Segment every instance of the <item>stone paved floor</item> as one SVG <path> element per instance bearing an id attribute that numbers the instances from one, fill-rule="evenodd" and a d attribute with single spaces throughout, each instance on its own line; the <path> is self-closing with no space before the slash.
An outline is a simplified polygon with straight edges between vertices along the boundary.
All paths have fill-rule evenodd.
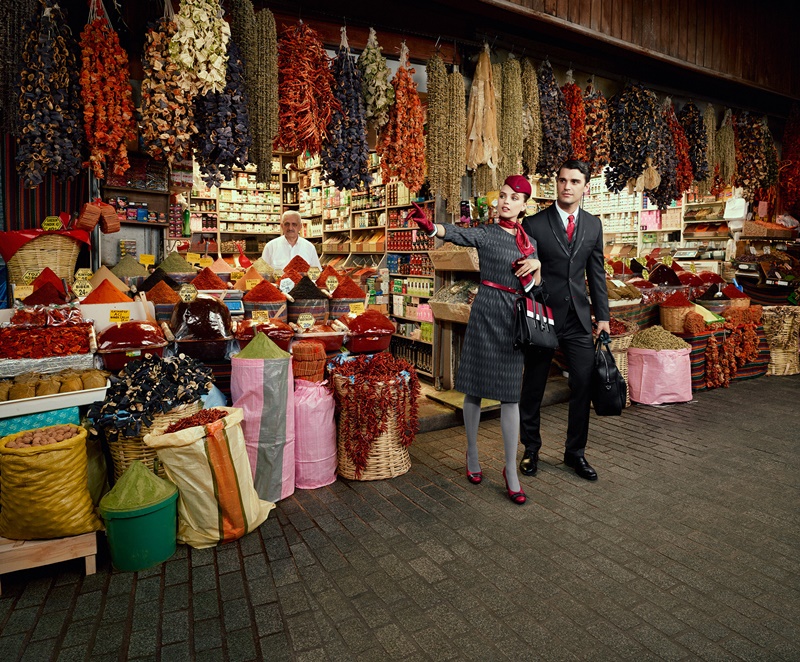
<path id="1" fill-rule="evenodd" d="M 694 403 L 660 408 L 632 407 L 619 419 L 592 418 L 589 457 L 601 476 L 597 483 L 583 482 L 559 462 L 567 406 L 557 405 L 545 409 L 543 465 L 537 478 L 522 478 L 531 501 L 521 508 L 509 503 L 502 490 L 498 420 L 482 425 L 481 454 L 486 479 L 474 487 L 463 478 L 464 439 L 462 427 L 421 435 L 412 447 L 413 469 L 402 478 L 371 483 L 339 482 L 317 491 L 300 491 L 280 504 L 260 530 L 238 542 L 210 550 L 180 550 L 172 560 L 150 571 L 134 574 L 112 572 L 106 557 L 93 577 L 83 577 L 78 562 L 4 576 L 0 610 L 0 660 L 119 660 L 144 658 L 166 660 L 577 660 L 800 660 L 800 415 L 800 376 L 735 383 L 730 389 L 698 394 Z"/>

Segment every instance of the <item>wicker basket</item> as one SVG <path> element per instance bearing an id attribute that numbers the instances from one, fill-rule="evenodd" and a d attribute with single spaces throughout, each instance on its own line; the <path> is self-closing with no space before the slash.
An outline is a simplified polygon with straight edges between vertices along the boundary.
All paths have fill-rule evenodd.
<path id="1" fill-rule="evenodd" d="M 694 306 L 684 307 L 669 307 L 659 306 L 660 312 L 660 322 L 662 327 L 666 330 L 673 333 L 684 333 L 684 321 L 688 313 L 694 311 Z"/>
<path id="2" fill-rule="evenodd" d="M 167 477 L 162 464 L 156 462 L 157 454 L 155 450 L 144 444 L 143 439 L 145 435 L 154 431 L 166 429 L 170 424 L 200 411 L 202 407 L 202 401 L 197 402 L 177 407 L 163 414 L 155 414 L 152 426 L 142 428 L 139 436 L 127 438 L 120 437 L 116 441 L 108 443 L 110 453 L 114 468 L 114 480 L 117 481 L 132 462 L 137 460 L 143 463 L 152 471 L 162 478 Z"/>
<path id="3" fill-rule="evenodd" d="M 337 449 L 338 475 L 346 479 L 365 481 L 386 479 L 402 475 L 409 471 L 411 464 L 410 456 L 407 448 L 401 444 L 397 417 L 405 415 L 402 413 L 393 413 L 387 422 L 386 430 L 373 441 L 366 465 L 358 477 L 356 468 L 346 451 L 346 441 L 341 433 L 337 431 Z M 348 396 L 350 384 L 348 378 L 338 375 L 334 375 L 334 387 L 343 398 Z M 376 391 L 385 388 L 399 388 L 396 383 L 376 385 Z M 343 409 L 340 414 L 340 418 L 348 415 L 347 411 Z"/>
<path id="4" fill-rule="evenodd" d="M 612 354 L 617 366 L 619 372 L 625 380 L 626 384 L 628 383 L 628 360 L 627 347 L 624 349 L 612 349 Z M 626 391 L 626 400 L 625 407 L 631 406 L 630 391 L 629 387 Z"/>
<path id="5" fill-rule="evenodd" d="M 783 376 L 794 375 L 800 373 L 800 354 L 797 348 L 791 349 L 786 349 L 774 348 L 770 350 L 770 359 L 768 367 L 768 375 Z"/>
<path id="6" fill-rule="evenodd" d="M 75 267 L 80 249 L 80 242 L 66 235 L 48 233 L 40 236 L 23 245 L 8 261 L 8 271 L 11 282 L 19 285 L 23 284 L 23 276 L 27 271 L 38 270 L 48 267 L 61 279 L 66 279 L 71 285 L 74 275 Z"/>
<path id="7" fill-rule="evenodd" d="M 632 341 L 632 337 L 638 330 L 638 326 L 636 323 L 625 320 L 619 320 L 624 324 L 627 330 L 623 333 L 615 336 L 610 336 L 609 348 L 612 352 L 619 351 L 626 352 Z"/>

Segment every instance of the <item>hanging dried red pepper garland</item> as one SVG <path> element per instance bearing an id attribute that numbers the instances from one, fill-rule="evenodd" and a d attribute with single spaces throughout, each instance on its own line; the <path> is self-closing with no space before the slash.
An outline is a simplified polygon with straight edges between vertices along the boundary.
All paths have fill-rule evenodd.
<path id="1" fill-rule="evenodd" d="M 282 32 L 278 41 L 279 99 L 279 109 L 280 128 L 275 146 L 286 151 L 295 151 L 319 154 L 334 111 L 341 110 L 332 92 L 333 78 L 324 46 L 317 32 L 302 22 L 294 27 L 286 27 Z"/>
<path id="2" fill-rule="evenodd" d="M 782 140 L 782 161 L 780 165 L 780 187 L 785 209 L 796 214 L 800 212 L 800 103 L 794 103 L 784 129 Z"/>
<path id="3" fill-rule="evenodd" d="M 706 180 L 709 175 L 709 160 L 707 154 L 707 134 L 703 118 L 694 102 L 688 101 L 677 114 L 677 119 L 683 128 L 689 147 L 689 155 L 694 181 L 700 182 Z"/>
<path id="4" fill-rule="evenodd" d="M 572 148 L 571 158 L 586 161 L 589 157 L 587 146 L 586 112 L 582 93 L 580 87 L 575 83 L 571 68 L 566 75 L 566 83 L 561 88 L 570 122 L 570 136 Z"/>
<path id="5" fill-rule="evenodd" d="M 675 112 L 671 99 L 667 97 L 664 104 L 664 112 L 667 123 L 670 130 L 677 160 L 676 177 L 676 181 L 677 191 L 679 195 L 690 188 L 693 178 L 693 171 L 692 162 L 690 156 L 690 146 L 685 132 L 683 126 L 679 121 Z"/>
<path id="6" fill-rule="evenodd" d="M 407 46 L 404 41 L 401 46 L 399 67 L 392 81 L 395 97 L 395 104 L 390 108 L 388 121 L 382 130 L 376 150 L 381 157 L 381 169 L 384 182 L 396 176 L 413 192 L 418 191 L 424 182 L 425 157 L 424 134 L 424 115 L 416 84 L 413 80 L 414 69 L 409 67 Z"/>
<path id="7" fill-rule="evenodd" d="M 609 113 L 607 100 L 600 90 L 596 89 L 591 81 L 586 89 L 584 96 L 584 102 L 586 118 L 586 136 L 588 159 L 590 166 L 593 175 L 599 175 L 608 163 L 610 155 Z"/>
<path id="8" fill-rule="evenodd" d="M 104 179 L 106 167 L 111 166 L 115 175 L 123 175 L 129 168 L 126 143 L 136 139 L 136 128 L 127 53 L 121 48 L 118 36 L 111 26 L 101 0 L 91 0 L 88 23 L 81 34 L 82 67 L 80 80 L 84 109 L 84 126 L 90 154 L 88 163 L 97 178 Z"/>
<path id="9" fill-rule="evenodd" d="M 536 172 L 543 177 L 551 177 L 572 152 L 569 117 L 567 113 L 564 97 L 556 82 L 553 70 L 549 60 L 545 60 L 540 66 L 538 72 L 538 79 L 542 126 L 542 145 Z"/>

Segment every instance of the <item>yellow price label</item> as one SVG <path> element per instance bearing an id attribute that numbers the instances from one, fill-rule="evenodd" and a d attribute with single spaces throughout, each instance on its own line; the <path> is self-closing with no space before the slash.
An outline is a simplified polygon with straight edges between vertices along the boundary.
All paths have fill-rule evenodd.
<path id="1" fill-rule="evenodd" d="M 270 319 L 270 311 L 266 310 L 257 310 L 252 312 L 252 320 L 258 324 L 268 323 Z"/>
<path id="2" fill-rule="evenodd" d="M 199 266 L 203 268 L 209 267 L 214 263 L 214 259 L 212 257 L 206 256 L 199 259 Z"/>
<path id="3" fill-rule="evenodd" d="M 47 216 L 43 221 L 41 228 L 46 231 L 55 231 L 63 229 L 63 224 L 61 220 L 58 216 Z"/>
<path id="4" fill-rule="evenodd" d="M 38 278 L 42 270 L 27 270 L 23 275 L 23 282 L 27 285 L 29 285 Z"/>
<path id="5" fill-rule="evenodd" d="M 671 255 L 667 255 L 662 259 L 662 263 L 667 266 L 672 266 L 673 262 L 674 261 L 672 256 Z"/>
<path id="6" fill-rule="evenodd" d="M 73 283 L 71 288 L 74 294 L 79 298 L 83 298 L 87 296 L 92 292 L 93 288 L 91 284 L 88 280 L 83 279 L 79 279 Z"/>
<path id="7" fill-rule="evenodd" d="M 193 264 L 199 264 L 201 258 L 200 254 L 191 252 L 187 252 L 185 259 L 188 263 Z"/>
<path id="8" fill-rule="evenodd" d="M 247 290 L 251 290 L 255 288 L 261 281 L 261 279 L 247 279 L 246 282 L 246 288 Z"/>
<path id="9" fill-rule="evenodd" d="M 230 279 L 234 282 L 239 280 L 244 277 L 244 272 L 240 271 L 235 271 L 231 273 Z"/>
<path id="10" fill-rule="evenodd" d="M 649 277 L 650 273 L 648 269 L 643 269 L 641 276 L 644 280 L 649 280 Z"/>
<path id="11" fill-rule="evenodd" d="M 288 294 L 294 289 L 295 285 L 294 281 L 290 278 L 282 278 L 279 284 L 279 288 L 284 294 Z"/>
<path id="12" fill-rule="evenodd" d="M 693 262 L 691 263 L 690 264 L 689 269 L 691 273 L 696 274 L 697 272 L 697 268 L 695 263 Z"/>
<path id="13" fill-rule="evenodd" d="M 310 267 L 308 271 L 308 276 L 311 280 L 316 281 L 319 277 L 321 272 L 319 268 L 315 267 Z"/>
<path id="14" fill-rule="evenodd" d="M 309 313 L 303 313 L 298 316 L 297 324 L 300 328 L 307 329 L 314 326 L 315 320 L 314 316 Z"/>
<path id="15" fill-rule="evenodd" d="M 197 297 L 198 292 L 195 286 L 191 284 L 183 284 L 179 291 L 179 296 L 183 302 L 188 303 L 194 301 Z"/>
<path id="16" fill-rule="evenodd" d="M 33 293 L 33 286 L 29 285 L 19 285 L 14 287 L 14 295 L 15 299 L 22 300 L 29 296 Z"/>
<path id="17" fill-rule="evenodd" d="M 151 254 L 141 254 L 139 257 L 139 263 L 145 266 L 155 265 L 155 256 Z"/>
<path id="18" fill-rule="evenodd" d="M 338 278 L 334 276 L 329 276 L 326 280 L 326 288 L 329 292 L 333 292 L 338 286 L 339 282 Z"/>
<path id="19" fill-rule="evenodd" d="M 81 268 L 76 271 L 75 276 L 75 280 L 81 280 L 79 279 L 89 280 L 93 275 L 92 270 L 87 268 Z"/>
<path id="20" fill-rule="evenodd" d="M 131 310 L 111 310 L 109 313 L 109 323 L 120 323 L 129 321 L 131 316 Z"/>
<path id="21" fill-rule="evenodd" d="M 612 265 L 608 263 L 606 263 L 604 268 L 606 273 L 610 276 L 614 276 L 614 271 Z"/>
<path id="22" fill-rule="evenodd" d="M 349 310 L 351 314 L 359 315 L 365 312 L 365 307 L 363 302 L 359 302 L 357 303 L 353 303 L 349 304 Z"/>

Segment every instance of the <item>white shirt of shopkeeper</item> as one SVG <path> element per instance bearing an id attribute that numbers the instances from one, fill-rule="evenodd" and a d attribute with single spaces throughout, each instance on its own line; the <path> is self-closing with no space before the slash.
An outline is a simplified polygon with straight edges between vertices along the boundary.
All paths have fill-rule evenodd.
<path id="1" fill-rule="evenodd" d="M 299 255 L 312 267 L 322 268 L 314 244 L 299 235 L 302 224 L 299 214 L 295 212 L 285 212 L 281 222 L 282 236 L 268 242 L 263 251 L 262 256 L 265 262 L 275 269 L 282 269 L 290 262 L 292 258 Z"/>

